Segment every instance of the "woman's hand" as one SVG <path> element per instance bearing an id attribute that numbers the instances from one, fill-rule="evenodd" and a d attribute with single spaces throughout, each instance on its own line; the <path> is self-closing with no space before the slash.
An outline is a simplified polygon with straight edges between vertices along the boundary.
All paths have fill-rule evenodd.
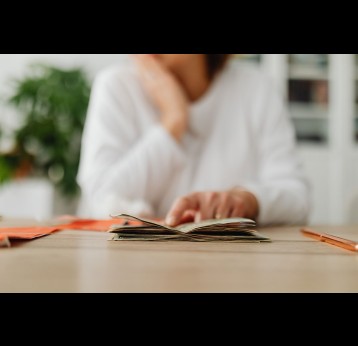
<path id="1" fill-rule="evenodd" d="M 196 222 L 208 219 L 216 219 L 236 217 L 244 217 L 252 219 L 256 218 L 258 214 L 258 202 L 255 196 L 248 191 L 242 189 L 236 188 L 228 191 L 218 192 L 196 192 L 177 199 L 172 206 L 166 218 L 166 224 L 173 227 L 185 222 L 194 221 Z"/>
<path id="2" fill-rule="evenodd" d="M 161 113 L 161 123 L 174 138 L 179 141 L 187 129 L 188 123 L 188 105 L 189 103 L 183 89 L 173 74 L 154 57 L 148 54 L 136 54 L 132 56 L 137 65 L 142 83 L 148 94 Z"/>

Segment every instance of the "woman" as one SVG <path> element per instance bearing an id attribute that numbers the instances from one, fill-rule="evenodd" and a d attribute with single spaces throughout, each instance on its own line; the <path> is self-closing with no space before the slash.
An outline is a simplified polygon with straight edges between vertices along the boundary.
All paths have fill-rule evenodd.
<path id="1" fill-rule="evenodd" d="M 145 54 L 131 56 L 132 62 L 111 67 L 99 74 L 94 83 L 82 144 L 82 152 L 78 181 L 82 190 L 82 215 L 102 217 L 121 212 L 150 217 L 165 218 L 167 225 L 175 226 L 183 222 L 215 218 L 244 217 L 255 219 L 261 224 L 304 224 L 308 215 L 308 192 L 295 151 L 294 132 L 285 110 L 283 101 L 268 79 L 254 68 L 246 66 L 235 61 L 228 61 L 228 54 Z"/>

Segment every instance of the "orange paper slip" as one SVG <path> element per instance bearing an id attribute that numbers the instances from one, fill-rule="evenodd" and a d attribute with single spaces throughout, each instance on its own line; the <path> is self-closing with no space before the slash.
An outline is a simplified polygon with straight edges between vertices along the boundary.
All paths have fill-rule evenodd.
<path id="1" fill-rule="evenodd" d="M 103 220 L 89 219 L 80 219 L 72 218 L 71 222 L 57 225 L 49 226 L 42 226 L 20 227 L 6 227 L 0 228 L 0 239 L 5 245 L 6 239 L 21 239 L 28 240 L 33 239 L 50 234 L 56 231 L 68 229 L 79 230 L 84 230 L 105 232 L 113 225 L 120 224 L 126 220 L 116 219 Z"/>

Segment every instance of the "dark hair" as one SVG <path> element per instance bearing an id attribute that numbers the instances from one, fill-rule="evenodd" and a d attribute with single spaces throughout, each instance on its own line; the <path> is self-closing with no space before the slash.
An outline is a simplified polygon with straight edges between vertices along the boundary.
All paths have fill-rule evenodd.
<path id="1" fill-rule="evenodd" d="M 207 70 L 209 79 L 213 79 L 218 72 L 223 68 L 228 59 L 230 55 L 231 54 L 205 54 L 207 66 Z"/>

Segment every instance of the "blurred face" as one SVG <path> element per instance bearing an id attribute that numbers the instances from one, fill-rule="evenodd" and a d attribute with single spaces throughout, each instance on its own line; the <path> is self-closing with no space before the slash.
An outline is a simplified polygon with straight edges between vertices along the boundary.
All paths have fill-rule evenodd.
<path id="1" fill-rule="evenodd" d="M 169 70 L 174 71 L 178 71 L 190 66 L 197 60 L 202 58 L 201 55 L 203 54 L 152 54 L 152 56 L 153 56 L 162 62 Z"/>

